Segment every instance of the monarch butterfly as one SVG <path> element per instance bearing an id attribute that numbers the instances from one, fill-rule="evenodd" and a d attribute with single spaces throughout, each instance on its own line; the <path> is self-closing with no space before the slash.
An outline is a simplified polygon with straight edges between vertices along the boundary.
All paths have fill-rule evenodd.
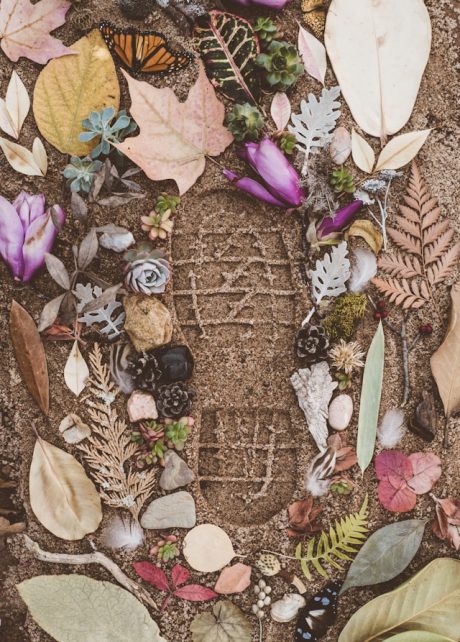
<path id="1" fill-rule="evenodd" d="M 194 57 L 188 52 L 179 52 L 169 49 L 165 35 L 155 32 L 139 32 L 133 29 L 119 29 L 107 22 L 102 22 L 99 27 L 102 35 L 111 52 L 115 53 L 124 66 L 133 73 L 146 73 L 165 74 L 185 68 Z"/>

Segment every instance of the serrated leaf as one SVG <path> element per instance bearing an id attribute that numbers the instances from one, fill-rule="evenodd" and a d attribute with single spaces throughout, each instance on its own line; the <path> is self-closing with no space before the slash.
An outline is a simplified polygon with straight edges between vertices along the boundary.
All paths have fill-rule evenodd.
<path id="1" fill-rule="evenodd" d="M 315 36 L 299 25 L 298 44 L 298 49 L 302 59 L 306 72 L 312 77 L 317 80 L 323 85 L 327 68 L 326 51 L 324 46 Z"/>
<path id="2" fill-rule="evenodd" d="M 81 353 L 78 345 L 78 341 L 75 341 L 70 353 L 64 369 L 64 380 L 69 389 L 78 397 L 83 390 L 89 377 L 89 369 Z"/>
<path id="3" fill-rule="evenodd" d="M 125 317 L 125 313 L 120 302 L 115 300 L 122 284 L 118 284 L 103 291 L 99 286 L 77 284 L 75 291 L 75 296 L 80 300 L 76 310 L 82 315 L 78 317 L 78 321 L 89 326 L 97 323 L 102 325 L 100 331 L 110 339 L 117 337 L 121 332 Z M 113 313 L 121 308 L 121 311 L 115 317 Z"/>
<path id="4" fill-rule="evenodd" d="M 352 587 L 369 586 L 388 581 L 399 575 L 410 563 L 419 549 L 423 536 L 427 520 L 412 519 L 394 523 L 381 528 L 370 536 L 357 555 L 350 568 L 340 591 L 341 594 Z"/>
<path id="5" fill-rule="evenodd" d="M 69 290 L 70 286 L 70 277 L 66 268 L 62 261 L 57 257 L 52 254 L 46 252 L 45 257 L 45 261 L 47 269 L 50 275 L 56 282 L 59 285 L 65 290 Z"/>
<path id="6" fill-rule="evenodd" d="M 272 100 L 270 111 L 272 118 L 278 131 L 283 131 L 286 127 L 289 121 L 291 114 L 291 105 L 287 94 L 283 92 L 276 92 Z"/>
<path id="7" fill-rule="evenodd" d="M 34 321 L 27 311 L 13 299 L 11 306 L 9 324 L 11 338 L 17 362 L 25 383 L 30 393 L 39 407 L 46 416 L 49 412 L 49 383 L 47 363 L 43 344 Z"/>
<path id="8" fill-rule="evenodd" d="M 8 140 L 4 138 L 0 138 L 0 147 L 5 155 L 6 159 L 13 169 L 19 173 L 30 176 L 39 176 L 43 178 L 44 174 L 37 163 L 32 152 L 23 146 Z"/>
<path id="9" fill-rule="evenodd" d="M 312 288 L 312 298 L 317 306 L 325 297 L 336 297 L 345 292 L 346 288 L 345 284 L 350 276 L 350 262 L 348 258 L 348 247 L 346 242 L 342 242 L 337 246 L 332 248 L 331 252 L 325 254 L 323 259 L 316 262 L 315 270 L 311 272 Z"/>
<path id="10" fill-rule="evenodd" d="M 375 162 L 375 155 L 373 149 L 366 140 L 353 129 L 352 132 L 352 155 L 355 165 L 364 172 L 370 174 L 372 172 Z"/>
<path id="11" fill-rule="evenodd" d="M 17 588 L 22 598 L 28 607 L 33 618 L 51 637 L 59 642 L 103 642 L 121 640 L 125 642 L 167 642 L 160 636 L 157 624 L 150 616 L 147 609 L 129 592 L 109 582 L 96 580 L 82 575 L 38 576 L 20 583 Z"/>
<path id="12" fill-rule="evenodd" d="M 429 136 L 431 129 L 412 132 L 395 137 L 384 147 L 379 156 L 375 170 L 376 172 L 386 169 L 396 170 L 411 162 L 415 157 Z"/>
<path id="13" fill-rule="evenodd" d="M 81 121 L 89 116 L 92 111 L 99 111 L 103 108 L 112 106 L 118 112 L 120 91 L 113 59 L 98 29 L 95 29 L 72 45 L 69 50 L 79 55 L 66 56 L 52 60 L 41 72 L 35 85 L 33 101 L 33 111 L 38 128 L 43 137 L 62 153 L 83 156 L 88 154 L 98 142 L 97 138 L 89 142 L 80 142 L 79 137 L 82 130 Z"/>
<path id="14" fill-rule="evenodd" d="M 195 617 L 190 627 L 193 642 L 251 642 L 252 638 L 252 626 L 243 613 L 237 606 L 228 601 L 222 601 L 214 605 L 211 611 L 207 611 L 196 616 Z"/>
<path id="15" fill-rule="evenodd" d="M 457 641 L 460 628 L 460 611 L 457 606 L 460 599 L 460 561 L 447 558 L 433 560 L 418 573 L 393 591 L 380 596 L 367 603 L 353 615 L 339 636 L 339 642 L 380 642 L 391 637 L 392 632 L 396 633 L 402 628 L 413 631 L 422 627 L 427 631 L 434 631 L 438 634 Z M 419 639 L 412 637 L 412 642 Z"/>
<path id="16" fill-rule="evenodd" d="M 227 97 L 238 102 L 250 102 L 256 105 L 259 91 L 258 76 L 255 72 L 254 61 L 259 52 L 259 46 L 257 37 L 250 23 L 245 19 L 236 15 L 212 9 L 195 29 L 196 43 L 201 57 L 205 65 L 207 75 L 214 85 Z"/>
<path id="17" fill-rule="evenodd" d="M 383 327 L 380 321 L 370 346 L 366 359 L 363 377 L 358 424 L 357 451 L 358 463 L 363 473 L 371 462 L 374 453 L 376 437 L 383 378 L 385 344 Z"/>

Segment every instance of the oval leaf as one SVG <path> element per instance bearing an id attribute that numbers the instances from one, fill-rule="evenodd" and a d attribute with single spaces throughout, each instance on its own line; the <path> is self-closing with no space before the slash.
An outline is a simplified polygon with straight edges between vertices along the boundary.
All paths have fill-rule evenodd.
<path id="1" fill-rule="evenodd" d="M 375 163 L 375 155 L 373 149 L 366 140 L 353 129 L 352 132 L 352 157 L 354 162 L 358 168 L 367 173 L 371 174 Z"/>
<path id="2" fill-rule="evenodd" d="M 84 469 L 78 461 L 71 455 L 38 437 L 36 442 L 30 467 L 29 480 L 30 503 L 33 511 L 37 518 L 44 527 L 56 536 L 66 540 L 80 540 L 86 535 L 95 531 L 98 527 L 102 518 L 101 501 L 93 482 L 88 478 Z"/>
<path id="3" fill-rule="evenodd" d="M 91 228 L 88 233 L 82 241 L 79 247 L 77 263 L 80 270 L 84 270 L 88 267 L 95 257 L 97 253 L 99 246 L 98 240 L 95 228 Z"/>
<path id="4" fill-rule="evenodd" d="M 418 550 L 423 537 L 426 521 L 414 519 L 394 523 L 381 528 L 370 536 L 361 549 L 352 563 L 341 589 L 341 593 L 353 587 L 368 586 L 378 584 L 392 579 L 401 573 L 411 562 Z"/>
<path id="5" fill-rule="evenodd" d="M 4 153 L 7 160 L 13 169 L 19 173 L 30 176 L 44 176 L 33 155 L 30 151 L 23 146 L 12 142 L 4 138 L 0 138 L 0 147 Z"/>
<path id="6" fill-rule="evenodd" d="M 89 369 L 78 347 L 78 341 L 75 341 L 65 366 L 64 371 L 64 377 L 66 384 L 71 391 L 78 397 L 84 388 L 89 376 Z"/>
<path id="7" fill-rule="evenodd" d="M 119 640 L 126 642 L 167 642 L 160 636 L 157 624 L 150 616 L 147 609 L 129 592 L 109 582 L 95 580 L 85 576 L 72 574 L 73 575 L 39 576 L 20 583 L 17 588 L 21 597 L 29 608 L 32 617 L 53 639 L 59 642 L 103 642 Z"/>
<path id="8" fill-rule="evenodd" d="M 33 110 L 39 131 L 48 142 L 63 153 L 79 156 L 85 156 L 97 145 L 98 139 L 88 142 L 81 142 L 78 137 L 82 130 L 81 121 L 89 116 L 90 112 L 113 106 L 118 112 L 120 91 L 113 59 L 98 29 L 95 29 L 72 45 L 69 49 L 79 55 L 65 56 L 52 60 L 42 71 L 38 77 L 35 87 L 33 101 Z"/>
<path id="9" fill-rule="evenodd" d="M 375 446 L 381 394 L 383 377 L 385 343 L 382 323 L 380 322 L 370 346 L 367 356 L 364 370 L 358 424 L 357 451 L 358 462 L 363 474 L 371 461 Z"/>
<path id="10" fill-rule="evenodd" d="M 14 300 L 11 305 L 9 325 L 12 342 L 17 362 L 25 383 L 30 393 L 39 407 L 46 416 L 49 411 L 49 384 L 47 363 L 43 344 L 34 321 L 27 311 Z"/>
<path id="11" fill-rule="evenodd" d="M 404 166 L 413 160 L 429 136 L 431 129 L 426 129 L 401 135 L 394 138 L 383 148 L 376 165 L 375 171 L 380 171 L 386 169 L 391 169 L 395 170 Z"/>
<path id="12" fill-rule="evenodd" d="M 24 122 L 28 114 L 30 107 L 30 101 L 29 96 L 23 82 L 15 71 L 13 71 L 7 89 L 5 102 L 13 127 L 13 137 L 17 139 L 21 131 Z"/>
<path id="13" fill-rule="evenodd" d="M 65 293 L 53 299 L 46 304 L 41 312 L 40 319 L 38 327 L 38 332 L 42 332 L 52 325 L 58 316 L 62 302 L 65 296 Z"/>
<path id="14" fill-rule="evenodd" d="M 299 24 L 298 45 L 298 49 L 302 59 L 305 69 L 310 76 L 317 80 L 323 85 L 327 68 L 326 50 L 323 44 L 309 32 L 301 26 Z"/>
<path id="15" fill-rule="evenodd" d="M 291 113 L 291 105 L 287 94 L 283 92 L 276 92 L 272 100 L 270 113 L 278 131 L 284 131 L 290 119 Z"/>
<path id="16" fill-rule="evenodd" d="M 343 165 L 349 157 L 352 151 L 351 144 L 351 138 L 350 134 L 346 128 L 342 126 L 336 128 L 332 136 L 330 147 L 330 155 L 333 162 L 338 165 Z"/>
<path id="17" fill-rule="evenodd" d="M 378 642 L 391 636 L 391 632 L 397 633 L 398 628 L 418 628 L 422 625 L 428 629 L 436 631 L 439 636 L 440 634 L 457 641 L 460 628 L 460 612 L 458 605 L 460 598 L 460 561 L 447 558 L 432 561 L 418 573 L 395 590 L 380 596 L 366 604 L 353 615 L 339 636 L 339 642 Z M 410 642 L 416 642 L 414 637 Z"/>
<path id="18" fill-rule="evenodd" d="M 70 289 L 70 277 L 65 266 L 61 260 L 55 256 L 49 253 L 45 253 L 45 261 L 47 269 L 50 275 L 63 289 L 68 290 Z"/>

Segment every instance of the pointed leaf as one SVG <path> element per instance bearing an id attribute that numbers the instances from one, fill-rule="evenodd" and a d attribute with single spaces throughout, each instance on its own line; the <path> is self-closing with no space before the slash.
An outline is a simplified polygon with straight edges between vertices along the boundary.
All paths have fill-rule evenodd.
<path id="1" fill-rule="evenodd" d="M 349 157 L 352 150 L 350 133 L 348 131 L 345 127 L 341 126 L 336 128 L 332 136 L 330 147 L 330 155 L 333 162 L 338 165 L 343 165 Z"/>
<path id="2" fill-rule="evenodd" d="M 0 98 L 0 129 L 5 133 L 13 138 L 17 138 L 14 124 L 5 102 L 4 98 Z"/>
<path id="3" fill-rule="evenodd" d="M 353 161 L 361 171 L 371 174 L 375 163 L 375 155 L 373 149 L 366 140 L 353 129 L 352 132 L 352 153 Z"/>
<path id="4" fill-rule="evenodd" d="M 285 130 L 291 115 L 291 105 L 287 94 L 283 92 L 276 92 L 272 100 L 270 112 L 275 125 L 279 131 Z"/>
<path id="5" fill-rule="evenodd" d="M 136 562 L 132 564 L 137 574 L 143 579 L 159 590 L 165 592 L 169 592 L 170 589 L 168 580 L 166 574 L 162 569 L 148 561 Z"/>
<path id="6" fill-rule="evenodd" d="M 44 347 L 34 321 L 27 311 L 14 300 L 11 305 L 10 316 L 10 334 L 18 365 L 25 383 L 30 393 L 39 407 L 46 416 L 49 412 L 49 384 L 47 364 Z"/>
<path id="7" fill-rule="evenodd" d="M 84 271 L 88 267 L 95 257 L 99 248 L 98 240 L 95 228 L 91 228 L 88 233 L 82 241 L 79 247 L 78 252 L 77 264 L 79 269 Z"/>
<path id="8" fill-rule="evenodd" d="M 47 172 L 48 166 L 48 160 L 46 151 L 44 146 L 41 140 L 37 136 L 34 140 L 32 148 L 32 153 L 33 157 L 43 176 L 45 176 Z"/>
<path id="9" fill-rule="evenodd" d="M 178 587 L 187 582 L 190 576 L 189 570 L 180 564 L 176 564 L 173 568 L 171 572 L 172 583 L 174 588 Z"/>
<path id="10" fill-rule="evenodd" d="M 213 590 L 207 587 L 202 586 L 195 584 L 190 584 L 177 589 L 173 592 L 175 596 L 185 600 L 195 602 L 208 601 L 216 598 L 220 596 Z"/>
<path id="11" fill-rule="evenodd" d="M 298 44 L 298 49 L 302 59 L 305 69 L 310 76 L 317 80 L 323 85 L 327 68 L 326 49 L 322 43 L 303 27 L 299 25 Z"/>
<path id="12" fill-rule="evenodd" d="M 18 138 L 22 128 L 22 126 L 28 114 L 30 107 L 30 100 L 26 89 L 23 82 L 15 71 L 13 71 L 7 89 L 5 102 L 14 131 L 12 135 L 16 139 Z"/>
<path id="13" fill-rule="evenodd" d="M 42 332 L 52 325 L 55 321 L 58 316 L 61 305 L 63 300 L 66 295 L 65 292 L 57 297 L 48 302 L 44 307 L 41 313 L 38 328 L 38 332 Z"/>
<path id="14" fill-rule="evenodd" d="M 70 277 L 65 266 L 61 260 L 57 257 L 49 253 L 45 253 L 45 261 L 47 269 L 50 275 L 63 289 L 68 290 L 70 289 Z"/>
<path id="15" fill-rule="evenodd" d="M 384 147 L 378 159 L 375 171 L 380 171 L 384 169 L 391 169 L 395 170 L 400 168 L 412 161 L 427 139 L 432 129 L 412 132 L 395 137 Z"/>
<path id="16" fill-rule="evenodd" d="M 64 371 L 64 380 L 69 389 L 78 397 L 83 390 L 89 377 L 89 369 L 79 349 L 78 341 L 75 341 L 65 366 Z"/>
<path id="17" fill-rule="evenodd" d="M 0 138 L 0 146 L 8 162 L 15 171 L 30 176 L 44 176 L 33 155 L 28 149 L 21 145 L 12 142 L 4 138 Z"/>

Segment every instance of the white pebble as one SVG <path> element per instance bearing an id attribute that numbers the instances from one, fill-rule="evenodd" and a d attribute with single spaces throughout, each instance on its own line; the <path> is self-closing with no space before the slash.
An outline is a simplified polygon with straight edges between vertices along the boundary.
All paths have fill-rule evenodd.
<path id="1" fill-rule="evenodd" d="M 259 609 L 257 605 L 258 604 L 254 604 L 253 603 L 252 608 L 253 613 L 257 615 L 259 610 Z"/>
<path id="2" fill-rule="evenodd" d="M 259 583 L 259 587 L 263 589 L 266 587 L 266 582 L 264 580 L 260 580 Z"/>
<path id="3" fill-rule="evenodd" d="M 270 586 L 267 586 L 264 590 L 267 595 L 271 593 L 272 589 Z"/>
<path id="4" fill-rule="evenodd" d="M 257 605 L 261 610 L 264 606 L 264 601 L 262 600 L 258 600 Z"/>
<path id="5" fill-rule="evenodd" d="M 271 603 L 271 598 L 268 596 L 266 596 L 263 601 L 265 606 L 270 605 Z"/>
<path id="6" fill-rule="evenodd" d="M 262 591 L 261 591 L 258 596 L 260 600 L 261 600 L 265 599 L 266 595 L 266 592 Z"/>
<path id="7" fill-rule="evenodd" d="M 329 406 L 328 422 L 332 429 L 339 431 L 345 430 L 348 426 L 351 420 L 353 413 L 353 402 L 351 397 L 346 394 L 341 394 L 334 398 Z"/>

